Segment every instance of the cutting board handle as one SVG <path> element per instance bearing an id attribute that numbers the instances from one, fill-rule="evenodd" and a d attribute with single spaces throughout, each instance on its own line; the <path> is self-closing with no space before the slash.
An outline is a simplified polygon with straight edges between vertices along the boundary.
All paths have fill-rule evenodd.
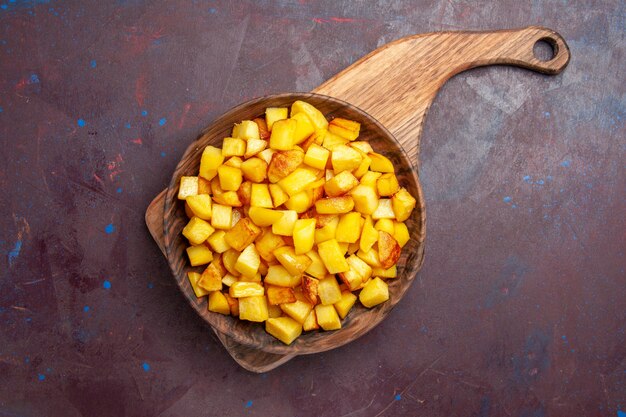
<path id="1" fill-rule="evenodd" d="M 396 138 L 407 152 L 417 170 L 421 132 L 427 112 L 441 86 L 451 77 L 465 70 L 485 65 L 514 65 L 547 74 L 558 74 L 566 67 L 570 59 L 569 49 L 564 39 L 557 32 L 541 27 L 532 26 L 521 29 L 484 32 L 438 32 L 405 37 L 385 45 L 369 54 L 312 91 L 342 99 L 368 112 L 386 127 Z M 553 48 L 553 57 L 544 62 L 534 56 L 534 45 L 540 41 L 546 42 Z"/>

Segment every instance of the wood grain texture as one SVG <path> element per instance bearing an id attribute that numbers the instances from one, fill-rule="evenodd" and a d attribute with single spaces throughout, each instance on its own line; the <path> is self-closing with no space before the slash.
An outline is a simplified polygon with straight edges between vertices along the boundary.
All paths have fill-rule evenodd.
<path id="1" fill-rule="evenodd" d="M 537 27 L 529 27 L 524 29 L 490 32 L 442 32 L 406 37 L 379 48 L 318 87 L 313 92 L 342 99 L 357 107 L 336 108 L 328 105 L 341 103 L 332 99 L 309 95 L 300 96 L 319 106 L 324 113 L 363 110 L 373 117 L 360 113 L 366 118 L 368 127 L 381 130 L 383 136 L 373 136 L 373 140 L 385 139 L 374 146 L 392 158 L 404 180 L 411 180 L 418 167 L 419 143 L 425 117 L 439 89 L 447 79 L 464 70 L 484 65 L 515 65 L 548 74 L 558 74 L 570 60 L 568 47 L 560 35 L 548 29 Z M 233 109 L 217 120 L 187 150 L 177 168 L 164 200 L 162 193 L 154 200 L 146 214 L 146 221 L 154 238 L 166 252 L 171 267 L 183 292 L 197 312 L 210 323 L 233 358 L 245 368 L 257 372 L 267 371 L 291 359 L 294 355 L 319 352 L 340 346 L 358 337 L 375 326 L 400 299 L 423 262 L 423 244 L 425 236 L 425 208 L 418 180 L 409 187 L 419 200 L 419 208 L 414 211 L 412 220 L 412 248 L 403 250 L 402 276 L 392 288 L 392 301 L 370 311 L 360 307 L 348 317 L 341 332 L 308 334 L 300 338 L 289 348 L 269 336 L 258 326 L 208 312 L 205 301 L 197 302 L 185 277 L 184 242 L 180 235 L 185 218 L 182 206 L 175 201 L 179 176 L 197 173 L 201 149 L 208 144 L 218 144 L 230 131 L 230 126 L 236 121 L 258 115 L 271 99 L 272 105 L 288 104 L 296 95 L 282 95 L 258 99 Z M 540 40 L 548 42 L 554 49 L 554 57 L 547 61 L 540 61 L 533 56 L 533 46 Z M 164 206 L 164 234 L 155 227 Z M 385 133 L 386 127 L 392 135 Z"/>
<path id="2" fill-rule="evenodd" d="M 570 57 L 568 46 L 561 36 L 552 30 L 540 27 L 528 27 L 523 29 L 488 32 L 442 32 L 423 34 L 403 38 L 378 48 L 312 91 L 342 99 L 366 111 L 384 125 L 400 142 L 417 168 L 421 133 L 427 112 L 441 86 L 451 77 L 465 70 L 485 65 L 514 65 L 547 74 L 557 74 L 568 64 Z M 536 42 L 542 40 L 548 42 L 554 48 L 554 57 L 548 61 L 541 61 L 534 57 L 533 48 Z"/>

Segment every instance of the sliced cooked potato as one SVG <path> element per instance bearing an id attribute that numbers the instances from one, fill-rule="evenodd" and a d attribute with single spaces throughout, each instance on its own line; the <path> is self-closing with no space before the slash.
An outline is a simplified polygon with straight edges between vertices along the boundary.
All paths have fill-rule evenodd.
<path id="1" fill-rule="evenodd" d="M 198 298 L 209 294 L 207 310 L 255 322 L 266 322 L 266 331 L 286 344 L 291 344 L 304 330 L 338 330 L 358 298 L 365 307 L 372 307 L 389 299 L 388 285 L 383 280 L 397 277 L 401 248 L 410 241 L 410 232 L 404 221 L 410 217 L 417 201 L 400 183 L 391 161 L 374 150 L 368 141 L 359 140 L 360 122 L 337 117 L 329 122 L 319 110 L 305 101 L 296 101 L 290 108 L 267 108 L 265 116 L 236 123 L 230 137 L 224 139 L 221 148 L 208 146 L 203 150 L 198 176 L 181 176 L 178 194 L 190 219 L 182 232 L 191 245 L 186 249 L 191 266 L 207 265 L 202 274 L 189 271 L 188 276 L 192 289 Z"/>

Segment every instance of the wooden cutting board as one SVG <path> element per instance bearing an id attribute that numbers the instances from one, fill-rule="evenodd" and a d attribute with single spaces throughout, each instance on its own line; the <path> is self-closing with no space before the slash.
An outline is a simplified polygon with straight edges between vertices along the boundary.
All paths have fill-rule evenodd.
<path id="1" fill-rule="evenodd" d="M 380 47 L 316 88 L 312 92 L 330 96 L 346 101 L 367 112 L 384 125 L 396 138 L 408 154 L 416 171 L 419 166 L 420 139 L 426 114 L 441 86 L 451 77 L 465 70 L 485 65 L 513 65 L 552 75 L 560 73 L 568 64 L 570 57 L 568 46 L 558 33 L 542 27 L 528 27 L 523 29 L 486 32 L 437 32 L 406 37 Z M 272 354 L 247 347 L 214 330 L 217 336 L 234 360 L 246 369 L 255 372 L 266 372 L 292 359 L 295 355 Z M 146 223 L 151 234 L 164 254 L 163 216 L 165 189 L 151 202 L 146 212 Z M 535 44 L 542 40 L 552 46 L 553 54 L 551 59 L 543 61 L 536 58 L 533 51 Z"/>

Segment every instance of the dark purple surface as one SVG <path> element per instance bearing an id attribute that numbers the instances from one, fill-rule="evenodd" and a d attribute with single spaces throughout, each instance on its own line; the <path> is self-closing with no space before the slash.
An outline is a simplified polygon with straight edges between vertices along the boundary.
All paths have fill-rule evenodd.
<path id="1" fill-rule="evenodd" d="M 626 101 L 624 88 L 626 7 L 624 2 L 426 2 L 151 2 L 145 1 L 77 2 L 1 0 L 0 7 L 0 189 L 4 195 L 0 209 L 0 416 L 371 416 L 473 416 L 622 415 L 626 410 L 626 311 L 624 166 Z M 432 107 L 422 138 L 421 174 L 428 210 L 426 261 L 417 281 L 386 321 L 362 339 L 332 352 L 297 358 L 267 375 L 250 374 L 236 365 L 178 291 L 166 263 L 144 226 L 143 215 L 148 203 L 165 185 L 185 147 L 213 118 L 245 99 L 270 93 L 309 90 L 378 46 L 405 35 L 440 30 L 514 28 L 534 24 L 546 25 L 565 36 L 573 57 L 564 73 L 553 78 L 514 68 L 486 68 L 464 73 L 447 83 Z"/>

